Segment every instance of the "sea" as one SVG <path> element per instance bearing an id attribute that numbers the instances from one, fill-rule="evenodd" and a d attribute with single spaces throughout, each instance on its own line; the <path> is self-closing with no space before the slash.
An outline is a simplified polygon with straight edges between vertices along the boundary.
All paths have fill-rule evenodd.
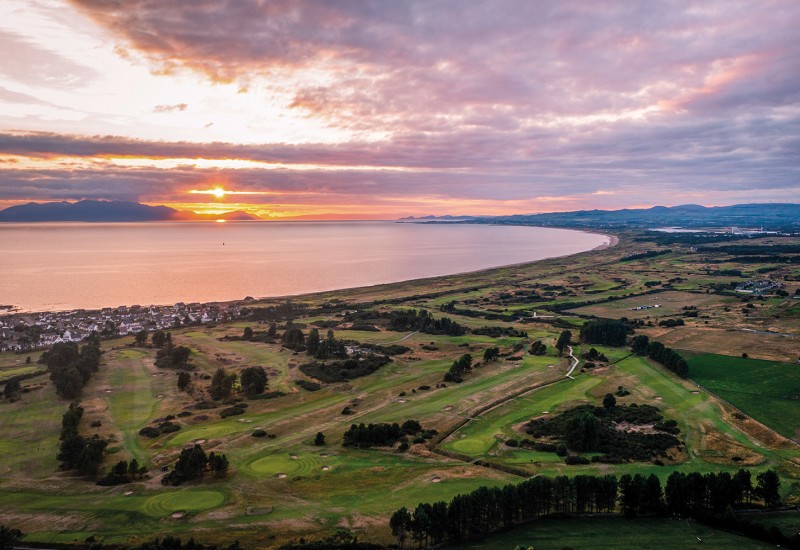
<path id="1" fill-rule="evenodd" d="M 268 222 L 44 223 L 0 223 L 0 306 L 10 306 L 19 311 L 58 311 L 76 309 L 95 309 L 125 305 L 168 305 L 180 302 L 208 302 L 294 295 L 461 273 L 573 254 L 610 244 L 610 236 L 570 230 L 534 227 L 455 224 L 405 223 L 373 221 L 297 222 Z"/>

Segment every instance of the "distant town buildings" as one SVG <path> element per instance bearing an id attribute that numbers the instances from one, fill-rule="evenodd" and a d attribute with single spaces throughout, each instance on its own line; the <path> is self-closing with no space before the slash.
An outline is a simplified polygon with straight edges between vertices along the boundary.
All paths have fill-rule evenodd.
<path id="1" fill-rule="evenodd" d="M 57 343 L 81 341 L 93 333 L 108 337 L 132 335 L 143 330 L 151 331 L 175 328 L 182 326 L 204 324 L 235 320 L 241 317 L 242 306 L 238 303 L 194 303 L 188 304 L 178 303 L 171 306 L 122 306 L 97 310 L 76 310 L 57 312 L 29 313 L 13 313 L 0 316 L 0 351 L 23 351 L 49 347 Z"/>
<path id="2" fill-rule="evenodd" d="M 739 284 L 736 288 L 736 293 L 760 295 L 779 290 L 783 288 L 783 283 L 776 281 L 766 279 L 762 280 L 752 280 Z"/>

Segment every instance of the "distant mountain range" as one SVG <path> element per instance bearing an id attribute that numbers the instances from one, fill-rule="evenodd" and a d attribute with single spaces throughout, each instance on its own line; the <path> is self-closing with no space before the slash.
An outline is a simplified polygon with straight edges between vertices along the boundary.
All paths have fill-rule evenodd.
<path id="1" fill-rule="evenodd" d="M 0 222 L 137 222 L 160 221 L 210 221 L 221 219 L 233 221 L 248 220 L 261 220 L 258 217 L 242 211 L 231 212 L 219 215 L 206 215 L 183 211 L 164 206 L 150 206 L 135 202 L 119 201 L 84 200 L 76 202 L 30 203 L 10 207 L 0 211 Z"/>
<path id="2" fill-rule="evenodd" d="M 745 204 L 717 207 L 706 207 L 698 205 L 684 205 L 672 207 L 658 206 L 646 209 L 590 210 L 569 212 L 485 217 L 458 217 L 468 223 L 510 224 L 584 228 L 658 228 L 662 227 L 699 228 L 722 228 L 726 227 L 757 228 L 762 227 L 766 230 L 800 230 L 800 204 L 778 203 L 765 203 L 761 204 Z M 447 222 L 453 216 L 416 218 L 417 221 L 436 221 Z"/>
<path id="3" fill-rule="evenodd" d="M 721 228 L 728 227 L 757 228 L 762 227 L 766 230 L 800 230 L 800 204 L 778 203 L 760 204 L 743 204 L 719 207 L 706 207 L 698 205 L 686 205 L 671 207 L 658 206 L 646 209 L 596 210 L 538 214 L 525 214 L 506 216 L 440 216 L 406 217 L 399 220 L 407 222 L 508 224 L 584 228 L 646 228 L 669 227 L 694 228 Z M 177 210 L 166 206 L 150 206 L 135 202 L 92 200 L 84 200 L 77 202 L 30 203 L 10 207 L 0 211 L 0 222 L 134 222 L 165 221 L 262 220 L 256 216 L 240 210 L 219 215 L 206 215 Z"/>

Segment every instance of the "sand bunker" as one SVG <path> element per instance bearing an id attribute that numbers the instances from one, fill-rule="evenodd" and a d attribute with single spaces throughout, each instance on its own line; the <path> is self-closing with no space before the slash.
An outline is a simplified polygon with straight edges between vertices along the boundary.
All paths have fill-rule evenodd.
<path id="1" fill-rule="evenodd" d="M 322 467 L 322 471 L 328 471 L 330 470 L 330 466 L 326 466 L 328 465 Z"/>
<path id="2" fill-rule="evenodd" d="M 431 480 L 432 483 L 437 483 L 441 482 L 441 478 L 438 476 L 434 476 Z"/>
<path id="3" fill-rule="evenodd" d="M 287 477 L 287 474 L 285 473 L 277 473 L 276 476 L 277 478 L 282 479 Z"/>
<path id="4" fill-rule="evenodd" d="M 185 517 L 185 512 L 173 512 L 170 517 L 173 519 L 181 519 Z"/>
<path id="5" fill-rule="evenodd" d="M 132 492 L 134 491 L 126 491 L 124 494 L 124 496 L 129 496 L 135 493 Z"/>

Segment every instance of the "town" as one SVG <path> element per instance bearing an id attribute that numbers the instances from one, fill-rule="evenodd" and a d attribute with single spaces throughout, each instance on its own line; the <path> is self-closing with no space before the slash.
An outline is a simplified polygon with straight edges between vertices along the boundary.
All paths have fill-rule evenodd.
<path id="1" fill-rule="evenodd" d="M 139 332 L 237 320 L 242 315 L 243 303 L 254 300 L 247 297 L 244 302 L 212 303 L 178 303 L 168 306 L 145 306 L 137 305 L 91 310 L 78 309 L 58 312 L 14 313 L 0 316 L 0 351 L 22 352 L 45 348 L 58 343 L 81 341 L 94 332 L 104 338 L 133 335 Z"/>

